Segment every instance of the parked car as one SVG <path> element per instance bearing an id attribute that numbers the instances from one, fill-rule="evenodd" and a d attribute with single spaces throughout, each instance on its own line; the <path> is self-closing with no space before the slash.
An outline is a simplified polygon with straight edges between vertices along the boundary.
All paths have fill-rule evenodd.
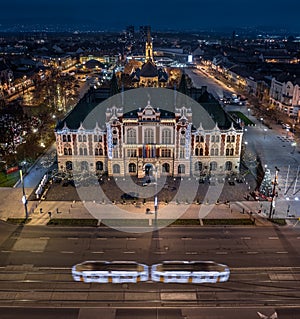
<path id="1" fill-rule="evenodd" d="M 283 129 L 290 129 L 291 127 L 289 124 L 283 123 L 282 126 Z"/>
<path id="2" fill-rule="evenodd" d="M 128 192 L 130 193 L 125 193 L 121 195 L 121 199 L 126 200 L 135 200 L 139 198 L 139 194 L 134 192 Z"/>

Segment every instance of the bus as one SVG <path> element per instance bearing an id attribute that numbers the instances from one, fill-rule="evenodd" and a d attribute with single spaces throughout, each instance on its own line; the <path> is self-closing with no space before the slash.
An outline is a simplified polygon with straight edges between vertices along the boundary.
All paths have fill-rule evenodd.
<path id="1" fill-rule="evenodd" d="M 86 261 L 72 267 L 72 276 L 75 281 L 82 281 L 88 283 L 93 283 L 91 282 L 100 283 L 136 283 L 141 281 L 147 281 L 149 277 L 149 271 L 147 265 L 138 263 L 133 261 L 115 261 L 111 262 L 105 261 Z"/>
<path id="2" fill-rule="evenodd" d="M 230 272 L 228 266 L 221 264 L 216 263 L 212 261 L 164 261 L 164 262 L 157 264 L 152 265 L 151 270 L 151 277 L 152 281 L 156 282 L 173 283 L 211 283 L 224 282 L 229 279 Z"/>

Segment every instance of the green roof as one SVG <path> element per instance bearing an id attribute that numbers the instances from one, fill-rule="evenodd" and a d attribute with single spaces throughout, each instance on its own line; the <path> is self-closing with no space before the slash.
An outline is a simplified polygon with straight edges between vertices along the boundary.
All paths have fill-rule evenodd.
<path id="1" fill-rule="evenodd" d="M 77 130 L 82 122 L 84 129 L 94 129 L 97 122 L 100 128 L 105 128 L 106 114 L 106 109 L 115 106 L 119 108 L 123 107 L 123 113 L 133 112 L 140 108 L 145 108 L 149 101 L 153 108 L 175 113 L 175 107 L 179 108 L 184 106 L 192 109 L 192 120 L 194 127 L 198 128 L 201 122 L 203 128 L 206 130 L 214 129 L 216 122 L 220 129 L 230 129 L 231 122 L 228 116 L 216 100 L 212 100 L 200 104 L 193 99 L 174 90 L 163 88 L 141 88 L 137 89 L 132 89 L 115 95 L 101 102 L 94 100 L 98 90 L 90 93 L 90 96 L 86 95 L 63 120 L 58 123 L 56 130 L 61 130 L 65 125 L 72 130 Z"/>

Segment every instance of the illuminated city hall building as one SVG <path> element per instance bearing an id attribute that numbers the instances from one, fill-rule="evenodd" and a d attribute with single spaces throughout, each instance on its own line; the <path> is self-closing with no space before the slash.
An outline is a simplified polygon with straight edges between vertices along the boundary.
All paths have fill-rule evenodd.
<path id="1" fill-rule="evenodd" d="M 143 95 L 145 101 L 140 101 L 136 98 L 137 107 L 128 107 L 132 102 L 112 100 L 113 96 L 100 104 L 89 100 L 81 101 L 65 119 L 58 124 L 55 130 L 59 170 L 67 172 L 88 171 L 92 173 L 108 174 L 108 176 L 127 176 L 131 175 L 142 178 L 155 172 L 158 177 L 165 175 L 172 176 L 195 176 L 239 172 L 242 136 L 243 132 L 239 126 L 231 121 L 221 107 L 210 114 L 197 102 L 171 90 L 163 88 L 155 89 L 143 89 L 145 88 L 126 91 L 133 99 L 137 95 L 135 91 L 142 90 L 148 90 L 148 94 Z"/>

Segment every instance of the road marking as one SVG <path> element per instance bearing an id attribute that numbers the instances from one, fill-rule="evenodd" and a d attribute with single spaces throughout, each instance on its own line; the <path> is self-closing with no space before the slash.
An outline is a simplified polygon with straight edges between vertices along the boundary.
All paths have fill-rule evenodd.
<path id="1" fill-rule="evenodd" d="M 216 252 L 216 254 L 225 255 L 229 253 L 226 252 Z"/>
<path id="2" fill-rule="evenodd" d="M 31 253 L 42 253 L 44 251 L 38 250 L 31 250 Z"/>
<path id="3" fill-rule="evenodd" d="M 268 239 L 272 240 L 276 240 L 280 238 L 276 237 L 268 237 Z"/>
<path id="4" fill-rule="evenodd" d="M 187 255 L 196 255 L 198 253 L 196 252 L 186 252 Z"/>
<path id="5" fill-rule="evenodd" d="M 68 240 L 78 240 L 78 237 L 68 237 Z"/>
<path id="6" fill-rule="evenodd" d="M 288 254 L 288 252 L 286 251 L 280 251 L 275 253 L 279 254 Z"/>
<path id="7" fill-rule="evenodd" d="M 250 237 L 241 237 L 242 240 L 250 240 L 252 238 Z"/>
<path id="8" fill-rule="evenodd" d="M 122 253 L 127 254 L 134 254 L 136 252 L 134 251 L 125 251 Z"/>
<path id="9" fill-rule="evenodd" d="M 192 240 L 192 238 L 190 237 L 182 237 L 181 240 Z"/>
<path id="10" fill-rule="evenodd" d="M 0 252 L 5 253 L 11 253 L 13 251 L 3 250 Z"/>
<path id="11" fill-rule="evenodd" d="M 258 254 L 258 252 L 254 251 L 248 251 L 247 254 Z"/>
<path id="12" fill-rule="evenodd" d="M 70 254 L 75 253 L 72 251 L 61 251 L 61 253 Z"/>
<path id="13" fill-rule="evenodd" d="M 49 240 L 51 238 L 49 237 L 41 237 L 38 239 L 43 240 Z"/>
<path id="14" fill-rule="evenodd" d="M 95 251 L 90 253 L 97 254 L 103 254 L 105 252 L 101 251 Z"/>
<path id="15" fill-rule="evenodd" d="M 102 237 L 98 237 L 97 240 L 107 240 L 107 238 Z"/>
<path id="16" fill-rule="evenodd" d="M 127 240 L 136 240 L 136 238 L 134 237 L 130 238 L 127 238 Z"/>

